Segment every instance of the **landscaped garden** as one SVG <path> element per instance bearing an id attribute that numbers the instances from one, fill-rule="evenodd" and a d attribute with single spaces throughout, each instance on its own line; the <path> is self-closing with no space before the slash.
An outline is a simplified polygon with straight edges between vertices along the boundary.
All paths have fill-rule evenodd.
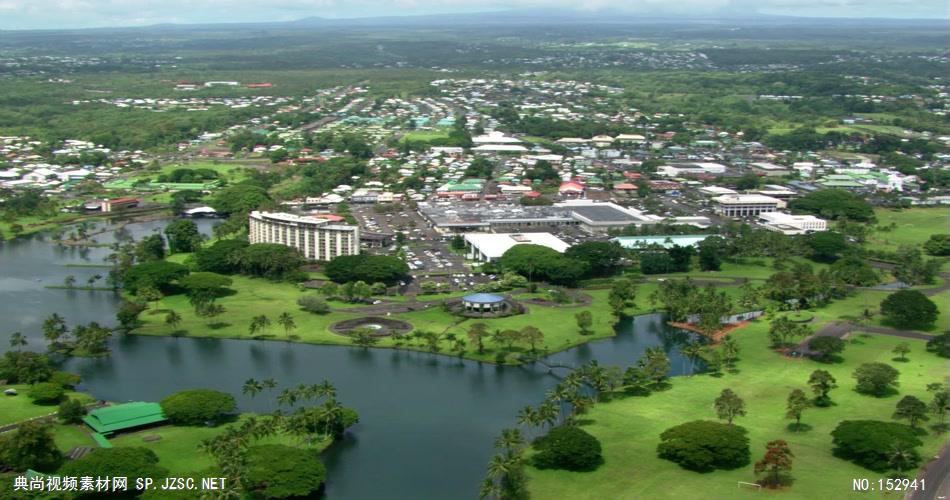
<path id="1" fill-rule="evenodd" d="M 907 394 L 928 401 L 927 383 L 942 382 L 950 368 L 950 361 L 925 352 L 923 341 L 911 341 L 906 363 L 891 362 L 893 348 L 905 340 L 874 335 L 855 335 L 846 345 L 841 363 L 827 364 L 805 359 L 788 359 L 770 350 L 764 320 L 730 334 L 738 343 L 740 352 L 735 371 L 716 377 L 702 375 L 672 379 L 671 388 L 642 397 L 628 397 L 596 405 L 579 419 L 583 429 L 595 436 L 603 446 L 604 464 L 592 472 L 529 469 L 529 487 L 533 496 L 540 498 L 634 498 L 678 497 L 731 498 L 761 495 L 757 487 L 742 486 L 762 478 L 754 473 L 752 463 L 736 469 L 704 473 L 685 471 L 675 463 L 657 457 L 660 434 L 675 424 L 696 420 L 717 420 L 713 401 L 722 389 L 730 388 L 745 401 L 746 416 L 738 417 L 734 423 L 747 429 L 753 463 L 764 454 L 766 442 L 783 438 L 794 454 L 792 473 L 795 482 L 781 494 L 787 498 L 844 497 L 852 493 L 852 479 L 887 477 L 834 456 L 831 432 L 840 421 L 865 419 L 891 422 L 897 402 Z M 811 372 L 821 369 L 830 372 L 839 386 L 829 393 L 833 406 L 807 408 L 802 415 L 802 430 L 791 430 L 786 415 L 787 395 L 795 388 L 811 394 L 808 383 Z M 857 393 L 852 373 L 860 364 L 870 362 L 890 363 L 900 371 L 898 392 L 879 399 Z M 933 456 L 945 441 L 945 435 L 930 431 L 920 437 L 923 442 L 919 455 L 925 458 Z"/>

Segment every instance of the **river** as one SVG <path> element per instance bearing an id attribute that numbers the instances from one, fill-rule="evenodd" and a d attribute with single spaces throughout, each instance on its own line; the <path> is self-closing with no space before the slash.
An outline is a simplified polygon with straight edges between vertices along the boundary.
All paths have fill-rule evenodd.
<path id="1" fill-rule="evenodd" d="M 397 350 L 296 344 L 282 342 L 125 336 L 114 339 L 110 358 L 69 360 L 64 368 L 82 374 L 81 389 L 108 401 L 155 400 L 185 388 L 206 387 L 234 393 L 241 411 L 272 411 L 274 396 L 263 393 L 252 399 L 241 394 L 242 383 L 249 378 L 273 378 L 286 387 L 329 380 L 337 387 L 340 402 L 358 411 L 361 421 L 323 455 L 328 468 L 327 497 L 351 499 L 437 499 L 474 497 L 492 451 L 492 441 L 502 428 L 514 426 L 518 408 L 541 401 L 545 392 L 556 384 L 560 377 L 541 366 L 503 367 L 432 354 Z M 75 275 L 80 285 L 90 276 L 108 269 L 67 267 L 63 264 L 97 264 L 110 251 L 106 248 L 77 249 L 59 247 L 37 236 L 0 244 L 0 313 L 4 332 L 23 331 L 34 349 L 42 348 L 41 321 L 53 311 L 65 316 L 69 324 L 94 321 L 113 326 L 117 298 L 112 293 L 45 289 L 45 284 L 61 284 L 66 275 Z M 616 337 L 583 345 L 548 357 L 550 363 L 577 366 L 595 359 L 603 365 L 629 366 L 649 347 L 661 345 L 671 357 L 674 375 L 689 369 L 677 350 L 691 335 L 668 327 L 657 314 L 622 320 Z M 129 225 L 128 229 L 138 238 L 162 227 L 163 221 Z M 202 232 L 209 233 L 212 221 L 199 221 Z M 110 242 L 110 235 L 102 234 L 98 241 Z"/>

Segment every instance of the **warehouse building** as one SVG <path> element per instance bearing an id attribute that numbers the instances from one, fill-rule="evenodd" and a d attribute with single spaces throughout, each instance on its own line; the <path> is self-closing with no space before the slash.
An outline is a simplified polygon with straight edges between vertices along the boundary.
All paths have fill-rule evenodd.
<path id="1" fill-rule="evenodd" d="M 504 233 L 500 234 L 478 233 L 471 233 L 464 236 L 467 259 L 482 262 L 496 261 L 508 250 L 518 244 L 531 244 L 544 246 L 563 253 L 570 245 L 549 233 Z"/>

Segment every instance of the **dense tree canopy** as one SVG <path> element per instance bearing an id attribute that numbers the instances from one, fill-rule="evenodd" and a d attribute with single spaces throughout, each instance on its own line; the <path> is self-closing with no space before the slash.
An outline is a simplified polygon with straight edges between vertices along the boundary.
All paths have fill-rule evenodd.
<path id="1" fill-rule="evenodd" d="M 409 270 L 408 265 L 398 257 L 364 254 L 347 256 L 337 256 L 324 267 L 324 271 L 331 280 L 338 283 L 361 281 L 368 283 L 381 282 L 391 284 L 407 277 Z"/>
<path id="2" fill-rule="evenodd" d="M 894 391 L 894 386 L 898 385 L 899 372 L 895 368 L 883 363 L 874 362 L 861 364 L 853 373 L 853 378 L 857 380 L 856 390 L 861 393 L 879 397 L 884 396 Z"/>
<path id="3" fill-rule="evenodd" d="M 247 463 L 246 474 L 243 478 L 243 485 L 253 498 L 275 499 L 280 498 L 313 498 L 318 496 L 326 478 L 326 470 L 313 451 L 277 444 L 250 446 L 246 456 Z"/>
<path id="4" fill-rule="evenodd" d="M 201 236 L 195 223 L 189 219 L 178 219 L 169 223 L 165 228 L 164 232 L 168 241 L 169 250 L 171 253 L 188 252 L 193 252 L 201 245 Z"/>
<path id="5" fill-rule="evenodd" d="M 660 458 L 671 460 L 686 469 L 702 472 L 706 472 L 718 469 L 733 469 L 747 465 L 750 461 L 749 441 L 745 429 L 739 426 L 710 421 L 691 421 L 668 429 L 660 435 L 661 441 L 657 448 Z"/>
<path id="6" fill-rule="evenodd" d="M 300 268 L 306 261 L 294 248 L 278 244 L 264 243 L 250 244 L 238 254 L 236 258 L 240 272 L 247 275 L 264 277 L 270 279 L 285 279 L 295 277 Z"/>
<path id="7" fill-rule="evenodd" d="M 575 283 L 587 272 L 586 263 L 573 259 L 545 246 L 530 244 L 518 244 L 506 251 L 500 259 L 501 266 L 507 272 L 514 272 L 533 280 L 542 280 L 557 284 L 571 285 Z"/>
<path id="8" fill-rule="evenodd" d="M 789 206 L 793 211 L 800 213 L 808 213 L 829 219 L 847 219 L 859 221 L 874 221 L 874 214 L 872 206 L 864 200 L 847 191 L 838 189 L 825 189 L 810 193 L 791 202 Z"/>
<path id="9" fill-rule="evenodd" d="M 597 439 L 579 427 L 573 426 L 562 426 L 551 429 L 547 434 L 534 442 L 534 448 L 539 451 L 533 458 L 534 465 L 540 469 L 562 469 L 574 471 L 588 471 L 596 469 L 603 461 L 601 454 L 601 445 Z"/>
<path id="10" fill-rule="evenodd" d="M 53 364 L 46 355 L 29 351 L 6 351 L 0 359 L 0 379 L 5 379 L 9 383 L 32 384 L 49 380 L 54 372 Z"/>
<path id="11" fill-rule="evenodd" d="M 169 291 L 169 287 L 172 283 L 188 274 L 188 269 L 180 264 L 160 260 L 140 263 L 133 266 L 123 273 L 122 278 L 124 287 L 129 293 L 136 294 L 141 288 L 150 287 L 165 292 Z"/>
<path id="12" fill-rule="evenodd" d="M 594 276 L 606 276 L 611 274 L 616 270 L 624 256 L 624 250 L 618 243 L 612 242 L 603 242 L 591 241 L 582 243 L 572 246 L 565 252 L 565 256 L 586 263 L 589 275 Z"/>
<path id="13" fill-rule="evenodd" d="M 900 328 L 920 328 L 929 326 L 935 322 L 939 312 L 935 303 L 925 295 L 918 290 L 901 290 L 890 295 L 881 302 L 881 312 L 891 323 Z"/>
<path id="14" fill-rule="evenodd" d="M 134 483 L 136 478 L 154 478 L 157 482 L 168 475 L 168 470 L 158 464 L 159 460 L 157 455 L 152 450 L 141 447 L 118 447 L 114 448 L 103 448 L 97 449 L 78 459 L 68 462 L 60 471 L 63 475 L 78 477 L 129 477 L 130 488 Z"/>
<path id="15" fill-rule="evenodd" d="M 891 460 L 894 450 L 899 447 L 904 448 L 911 457 L 911 468 L 919 462 L 919 456 L 915 448 L 922 444 L 915 430 L 909 426 L 897 423 L 868 420 L 841 421 L 832 433 L 835 456 L 851 461 L 858 465 L 877 472 L 885 472 L 891 469 Z"/>
<path id="16" fill-rule="evenodd" d="M 242 252 L 249 244 L 246 240 L 240 239 L 221 239 L 209 246 L 201 248 L 195 253 L 195 263 L 198 270 L 223 274 L 230 274 L 240 272 L 239 258 Z"/>
<path id="17" fill-rule="evenodd" d="M 211 202 L 211 206 L 220 213 L 227 215 L 236 214 L 246 214 L 251 211 L 257 209 L 271 200 L 265 189 L 252 183 L 242 183 L 230 186 L 217 192 Z"/>
<path id="18" fill-rule="evenodd" d="M 37 421 L 27 421 L 19 425 L 15 431 L 0 435 L 0 468 L 7 467 L 16 471 L 23 471 L 30 469 L 46 472 L 53 472 L 63 460 L 63 456 L 56 446 L 51 426 Z"/>
<path id="19" fill-rule="evenodd" d="M 176 393 L 161 400 L 160 404 L 165 415 L 172 423 L 179 425 L 200 425 L 210 421 L 217 421 L 224 415 L 234 410 L 236 406 L 235 399 L 229 394 L 223 392 L 207 389 L 193 389 Z"/>
<path id="20" fill-rule="evenodd" d="M 950 256 L 950 234 L 934 234 L 924 243 L 923 248 L 927 254 L 935 256 Z"/>

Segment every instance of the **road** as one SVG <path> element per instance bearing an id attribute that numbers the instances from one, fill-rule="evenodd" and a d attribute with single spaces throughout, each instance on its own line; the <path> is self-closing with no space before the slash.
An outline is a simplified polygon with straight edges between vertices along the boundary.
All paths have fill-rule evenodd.
<path id="1" fill-rule="evenodd" d="M 936 460 L 931 461 L 917 478 L 924 480 L 925 490 L 910 491 L 905 497 L 906 500 L 943 500 L 950 499 L 950 443 L 942 448 Z"/>

